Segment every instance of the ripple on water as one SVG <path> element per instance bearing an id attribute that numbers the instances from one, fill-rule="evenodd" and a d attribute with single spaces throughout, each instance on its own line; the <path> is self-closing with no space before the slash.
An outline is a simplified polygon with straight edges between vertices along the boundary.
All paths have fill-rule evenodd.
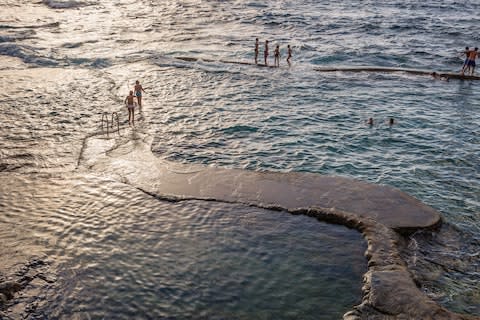
<path id="1" fill-rule="evenodd" d="M 197 201 L 173 203 L 158 201 L 126 185 L 96 177 L 62 176 L 55 177 L 3 175 L 1 186 L 15 187 L 17 193 L 0 192 L 1 203 L 18 209 L 0 219 L 2 243 L 12 243 L 17 251 L 31 250 L 41 252 L 55 263 L 51 268 L 59 278 L 54 286 L 35 288 L 45 294 L 50 302 L 33 313 L 62 317 L 88 316 L 93 317 L 120 317 L 126 319 L 136 316 L 185 318 L 202 316 L 212 318 L 248 319 L 253 317 L 282 318 L 327 319 L 340 317 L 361 299 L 361 278 L 366 269 L 366 263 L 363 253 L 366 247 L 360 234 L 341 226 L 329 225 L 306 216 L 294 216 L 284 212 L 272 212 L 239 205 Z M 22 221 L 22 229 L 29 230 L 22 238 L 5 231 L 16 225 L 16 221 Z M 28 286 L 21 300 L 25 301 L 34 288 Z M 25 257 L 19 255 L 16 262 L 21 262 Z M 33 243 L 40 247 L 33 247 L 28 244 Z"/>
<path id="2" fill-rule="evenodd" d="M 0 152 L 0 170 L 21 172 L 74 169 L 85 136 L 99 131 L 101 112 L 120 111 L 121 119 L 126 119 L 121 101 L 136 77 L 148 88 L 145 98 L 145 122 L 136 128 L 155 133 L 153 149 L 159 156 L 185 162 L 260 170 L 299 171 L 348 176 L 367 181 L 391 185 L 411 194 L 442 212 L 445 219 L 465 232 L 470 249 L 456 252 L 459 261 L 464 253 L 477 250 L 478 245 L 470 242 L 480 231 L 479 204 L 479 100 L 474 81 L 441 81 L 403 74 L 335 73 L 327 75 L 314 72 L 313 67 L 320 65 L 381 65 L 457 71 L 462 63 L 456 51 L 472 44 L 461 35 L 477 26 L 479 2 L 468 1 L 459 6 L 455 2 L 421 1 L 363 1 L 359 2 L 291 1 L 261 2 L 257 1 L 215 2 L 184 1 L 120 2 L 49 1 L 38 2 L 2 0 L 2 6 L 0 98 L 2 102 Z M 253 38 L 257 37 L 279 42 L 283 51 L 287 43 L 292 45 L 294 56 L 292 67 L 287 68 L 283 59 L 279 70 L 207 62 L 191 63 L 170 58 L 176 56 L 191 56 L 242 61 L 252 59 Z M 51 224 L 39 222 L 38 235 L 56 234 L 46 242 L 54 245 L 58 241 L 75 254 L 79 248 L 67 244 L 70 235 L 76 242 L 84 236 L 81 230 L 67 227 L 76 220 L 75 205 L 86 211 L 97 212 L 101 206 L 72 201 L 72 206 L 63 203 L 55 214 L 41 209 L 34 211 L 51 219 Z M 35 201 L 26 200 L 24 205 L 8 202 L 3 205 L 2 219 L 14 213 L 13 227 L 4 234 L 16 245 L 14 236 L 31 235 L 14 218 L 26 216 L 26 226 L 35 230 L 36 225 L 26 213 L 37 207 Z M 478 286 L 467 276 L 452 277 L 442 289 L 452 294 L 452 306 L 462 293 Z M 99 239 L 95 232 L 109 227 L 93 216 L 80 221 L 93 230 L 84 232 L 96 242 L 118 241 L 118 232 L 111 232 Z M 224 128 L 258 127 L 256 132 L 224 133 Z M 368 129 L 363 122 L 373 116 L 378 124 Z M 392 116 L 398 123 L 390 130 L 384 123 Z M 55 3 L 66 4 L 65 8 L 55 10 Z M 129 222 L 128 214 L 117 219 Z M 47 245 L 40 239 L 33 246 Z"/>

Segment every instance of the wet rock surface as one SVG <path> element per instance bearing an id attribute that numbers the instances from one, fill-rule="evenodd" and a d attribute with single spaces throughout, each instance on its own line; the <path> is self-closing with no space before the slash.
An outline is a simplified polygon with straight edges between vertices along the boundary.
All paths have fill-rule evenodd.
<path id="1" fill-rule="evenodd" d="M 343 316 L 345 320 L 372 319 L 440 319 L 451 320 L 480 318 L 454 313 L 441 306 L 421 291 L 407 265 L 401 256 L 402 247 L 407 243 L 405 236 L 420 230 L 439 230 L 443 221 L 437 211 L 405 193 L 390 187 L 370 184 L 346 178 L 294 173 L 279 174 L 273 173 L 207 168 L 201 166 L 179 167 L 172 171 L 173 164 L 159 160 L 151 153 L 148 136 L 140 137 L 138 141 L 113 148 L 110 144 L 107 151 L 93 139 L 86 142 L 86 148 L 80 158 L 79 164 L 91 170 L 109 171 L 111 175 L 157 198 L 169 201 L 198 200 L 233 202 L 274 210 L 284 210 L 294 214 L 302 214 L 315 217 L 322 221 L 344 225 L 357 230 L 362 233 L 368 245 L 365 255 L 368 261 L 368 270 L 364 277 L 363 295 L 362 303 Z M 142 168 L 153 167 L 148 173 Z"/>
<path id="2" fill-rule="evenodd" d="M 49 272 L 50 263 L 45 260 L 38 258 L 32 258 L 29 261 L 19 264 L 16 270 L 9 275 L 0 275 L 0 319 L 4 320 L 17 319 L 20 315 L 22 319 L 31 319 L 46 318 L 36 314 L 36 310 L 39 304 L 45 303 L 45 297 L 34 294 L 40 291 L 44 291 L 48 286 L 56 282 L 56 277 Z"/>

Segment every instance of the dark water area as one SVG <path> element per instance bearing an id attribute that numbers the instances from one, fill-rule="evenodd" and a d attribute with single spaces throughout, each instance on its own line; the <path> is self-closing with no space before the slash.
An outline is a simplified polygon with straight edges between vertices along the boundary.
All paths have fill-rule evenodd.
<path id="1" fill-rule="evenodd" d="M 1 270 L 16 270 L 17 277 L 26 267 L 24 261 L 35 261 L 42 266 L 31 267 L 27 274 L 33 278 L 11 308 L 12 317 L 73 319 L 77 318 L 174 318 L 249 319 L 253 318 L 320 319 L 340 318 L 351 306 L 360 302 L 360 280 L 366 269 L 364 254 L 366 247 L 359 233 L 341 226 L 330 225 L 305 216 L 295 216 L 285 212 L 271 212 L 241 205 L 194 201 L 173 203 L 157 200 L 127 185 L 95 176 L 20 176 L 11 174 L 2 176 L 1 203 L 5 215 L 1 218 L 3 244 L 8 250 L 1 255 L 13 264 Z M 6 192 L 6 185 L 22 190 L 31 197 Z M 36 308 L 17 313 L 26 304 L 33 304 Z M 4 209 L 16 207 L 13 213 Z"/>

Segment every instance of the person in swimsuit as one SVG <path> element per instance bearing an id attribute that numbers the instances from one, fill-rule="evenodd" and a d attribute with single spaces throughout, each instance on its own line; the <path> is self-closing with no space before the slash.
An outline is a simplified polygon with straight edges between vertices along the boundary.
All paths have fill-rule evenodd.
<path id="1" fill-rule="evenodd" d="M 255 47 L 255 64 L 259 63 L 258 62 L 259 45 L 259 41 L 258 38 L 256 38 Z"/>
<path id="2" fill-rule="evenodd" d="M 276 45 L 276 47 L 274 53 L 274 62 L 275 66 L 279 67 L 280 53 L 279 45 Z"/>
<path id="3" fill-rule="evenodd" d="M 129 116 L 129 124 L 131 125 L 133 124 L 134 126 L 134 109 L 135 105 L 134 102 L 134 98 L 133 91 L 130 91 L 128 96 L 126 97 L 124 102 L 127 107 Z"/>
<path id="4" fill-rule="evenodd" d="M 268 47 L 268 40 L 265 41 L 264 56 L 264 60 L 265 66 L 269 65 L 267 63 L 267 59 L 269 54 Z"/>
<path id="5" fill-rule="evenodd" d="M 475 49 L 470 51 L 469 52 L 468 58 L 467 67 L 470 71 L 470 75 L 474 76 L 474 72 L 476 64 L 476 59 L 478 56 L 478 49 L 476 46 Z"/>
<path id="6" fill-rule="evenodd" d="M 292 53 L 290 45 L 288 45 L 287 48 L 287 58 L 286 60 L 290 66 L 290 60 L 292 56 Z"/>
<path id="7" fill-rule="evenodd" d="M 465 57 L 464 63 L 461 70 L 461 74 L 464 74 L 466 68 L 467 68 L 469 52 L 469 47 L 466 47 L 464 51 L 461 53 L 460 57 L 462 56 L 466 56 Z"/>
<path id="8" fill-rule="evenodd" d="M 141 112 L 142 105 L 141 103 L 142 97 L 142 91 L 146 93 L 142 86 L 137 79 L 134 89 L 135 93 L 135 95 L 137 98 L 138 104 Z"/>

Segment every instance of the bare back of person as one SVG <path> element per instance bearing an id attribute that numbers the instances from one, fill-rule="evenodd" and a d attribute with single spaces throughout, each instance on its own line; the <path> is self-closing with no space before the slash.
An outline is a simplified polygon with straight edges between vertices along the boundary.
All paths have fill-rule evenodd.
<path id="1" fill-rule="evenodd" d="M 469 52 L 468 55 L 468 59 L 472 61 L 475 61 L 478 56 L 478 52 L 474 50 L 473 50 Z"/>
<path id="2" fill-rule="evenodd" d="M 469 51 L 468 55 L 468 59 L 467 66 L 470 71 L 470 75 L 473 75 L 474 73 L 475 68 L 476 64 L 476 59 L 478 56 L 478 49 L 477 47 L 473 50 Z"/>
<path id="3" fill-rule="evenodd" d="M 133 124 L 134 126 L 134 111 L 135 105 L 134 101 L 135 97 L 133 94 L 133 91 L 130 91 L 128 96 L 126 97 L 124 102 L 126 104 L 129 116 L 129 124 L 131 125 Z"/>

